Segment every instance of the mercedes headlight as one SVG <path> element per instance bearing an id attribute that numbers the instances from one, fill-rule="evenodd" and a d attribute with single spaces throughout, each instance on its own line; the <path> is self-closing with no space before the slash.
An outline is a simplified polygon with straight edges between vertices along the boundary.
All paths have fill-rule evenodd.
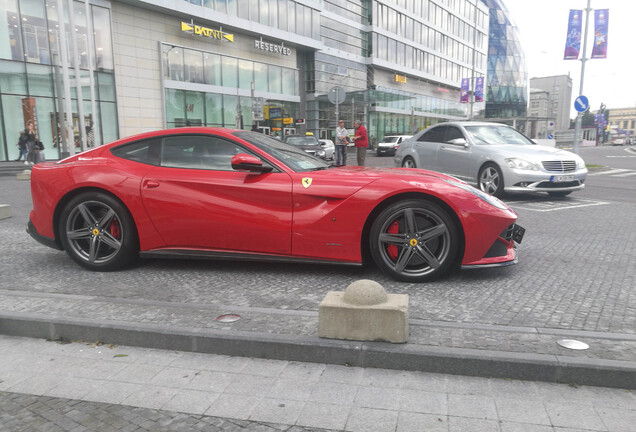
<path id="1" fill-rule="evenodd" d="M 507 158 L 505 160 L 509 167 L 515 169 L 526 170 L 539 171 L 540 169 L 538 165 L 524 159 L 518 158 Z"/>

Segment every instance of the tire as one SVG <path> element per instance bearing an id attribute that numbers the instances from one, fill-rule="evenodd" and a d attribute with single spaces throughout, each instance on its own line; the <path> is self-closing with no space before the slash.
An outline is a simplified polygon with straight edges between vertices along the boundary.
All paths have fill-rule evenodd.
<path id="1" fill-rule="evenodd" d="M 397 280 L 407 282 L 423 282 L 433 280 L 447 273 L 456 262 L 457 255 L 460 249 L 458 229 L 453 219 L 446 210 L 435 204 L 424 200 L 407 200 L 394 203 L 380 213 L 371 227 L 369 245 L 372 258 L 381 271 Z"/>
<path id="2" fill-rule="evenodd" d="M 94 271 L 109 271 L 122 268 L 136 260 L 139 251 L 137 231 L 133 219 L 126 207 L 120 202 L 108 194 L 101 192 L 86 192 L 77 196 L 67 203 L 62 211 L 58 227 L 62 244 L 68 255 L 81 266 Z"/>
<path id="3" fill-rule="evenodd" d="M 570 191 L 555 191 L 551 192 L 548 192 L 549 195 L 553 197 L 564 197 L 570 194 L 572 192 Z"/>
<path id="4" fill-rule="evenodd" d="M 480 189 L 489 194 L 500 198 L 503 194 L 504 186 L 504 179 L 500 169 L 496 164 L 488 163 L 481 168 L 478 175 L 478 184 Z"/>
<path id="5" fill-rule="evenodd" d="M 402 163 L 402 167 L 407 168 L 417 168 L 417 167 L 414 160 L 410 157 L 407 157 L 403 159 Z"/>

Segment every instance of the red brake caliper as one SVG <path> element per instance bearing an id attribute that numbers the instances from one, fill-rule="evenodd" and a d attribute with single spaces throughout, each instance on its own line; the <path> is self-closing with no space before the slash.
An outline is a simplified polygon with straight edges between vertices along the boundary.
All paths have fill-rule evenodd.
<path id="1" fill-rule="evenodd" d="M 109 230 L 110 234 L 114 237 L 112 238 L 119 239 L 120 237 L 120 227 L 119 223 L 117 219 L 114 219 L 110 225 Z"/>
<path id="2" fill-rule="evenodd" d="M 389 256 L 392 260 L 397 260 L 398 254 L 398 249 L 397 245 L 391 244 L 386 247 L 387 252 Z M 400 233 L 399 232 L 399 225 L 397 220 L 391 224 L 387 230 L 387 233 L 394 234 Z"/>

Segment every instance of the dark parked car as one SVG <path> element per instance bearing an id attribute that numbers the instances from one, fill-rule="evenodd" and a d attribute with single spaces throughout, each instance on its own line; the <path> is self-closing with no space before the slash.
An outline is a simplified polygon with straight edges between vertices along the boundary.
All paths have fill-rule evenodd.
<path id="1" fill-rule="evenodd" d="M 313 135 L 288 135 L 284 137 L 284 142 L 295 146 L 299 148 L 312 155 L 325 159 L 326 155 L 325 149 L 321 146 L 317 138 Z"/>

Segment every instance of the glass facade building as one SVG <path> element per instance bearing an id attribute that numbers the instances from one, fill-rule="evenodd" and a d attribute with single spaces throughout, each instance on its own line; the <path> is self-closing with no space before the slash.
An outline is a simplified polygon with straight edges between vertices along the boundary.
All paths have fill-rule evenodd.
<path id="1" fill-rule="evenodd" d="M 336 124 L 336 111 L 350 129 L 357 118 L 365 123 L 373 142 L 389 134 L 409 134 L 443 120 L 467 119 L 469 105 L 459 101 L 461 79 L 487 76 L 489 8 L 479 0 L 171 0 L 2 0 L 0 10 L 6 21 L 0 34 L 0 140 L 0 160 L 15 159 L 19 132 L 31 118 L 38 123 L 37 129 L 50 160 L 65 155 L 59 144 L 67 135 L 71 153 L 124 136 L 167 127 L 206 126 L 250 128 L 277 135 L 310 132 L 325 138 L 332 137 Z M 336 106 L 327 97 L 333 88 L 342 88 L 346 98 Z M 64 8 L 64 19 L 58 19 L 60 6 Z M 72 133 L 61 132 L 66 124 Z"/>
<path id="2" fill-rule="evenodd" d="M 62 19 L 58 2 L 45 2 L 41 0 L 1 0 L 0 6 L 0 160 L 14 160 L 18 154 L 17 144 L 20 132 L 32 121 L 39 139 L 44 143 L 46 158 L 55 159 L 68 152 L 68 145 L 78 150 L 111 141 L 118 137 L 114 60 L 112 44 L 110 3 L 98 0 L 87 3 L 76 1 L 64 2 Z M 63 134 L 65 124 L 74 130 Z M 67 101 L 63 100 L 64 93 L 70 96 Z M 66 75 L 67 89 L 65 93 L 64 76 Z M 62 148 L 63 142 L 68 142 L 67 149 Z M 65 43 L 66 51 L 61 50 Z"/>
<path id="3" fill-rule="evenodd" d="M 528 100 L 528 77 L 524 53 L 520 43 L 519 32 L 517 27 L 512 20 L 502 0 L 482 0 L 484 4 L 488 6 L 490 13 L 489 39 L 488 46 L 487 87 L 485 117 L 490 118 L 501 118 L 522 117 L 526 116 Z"/>

